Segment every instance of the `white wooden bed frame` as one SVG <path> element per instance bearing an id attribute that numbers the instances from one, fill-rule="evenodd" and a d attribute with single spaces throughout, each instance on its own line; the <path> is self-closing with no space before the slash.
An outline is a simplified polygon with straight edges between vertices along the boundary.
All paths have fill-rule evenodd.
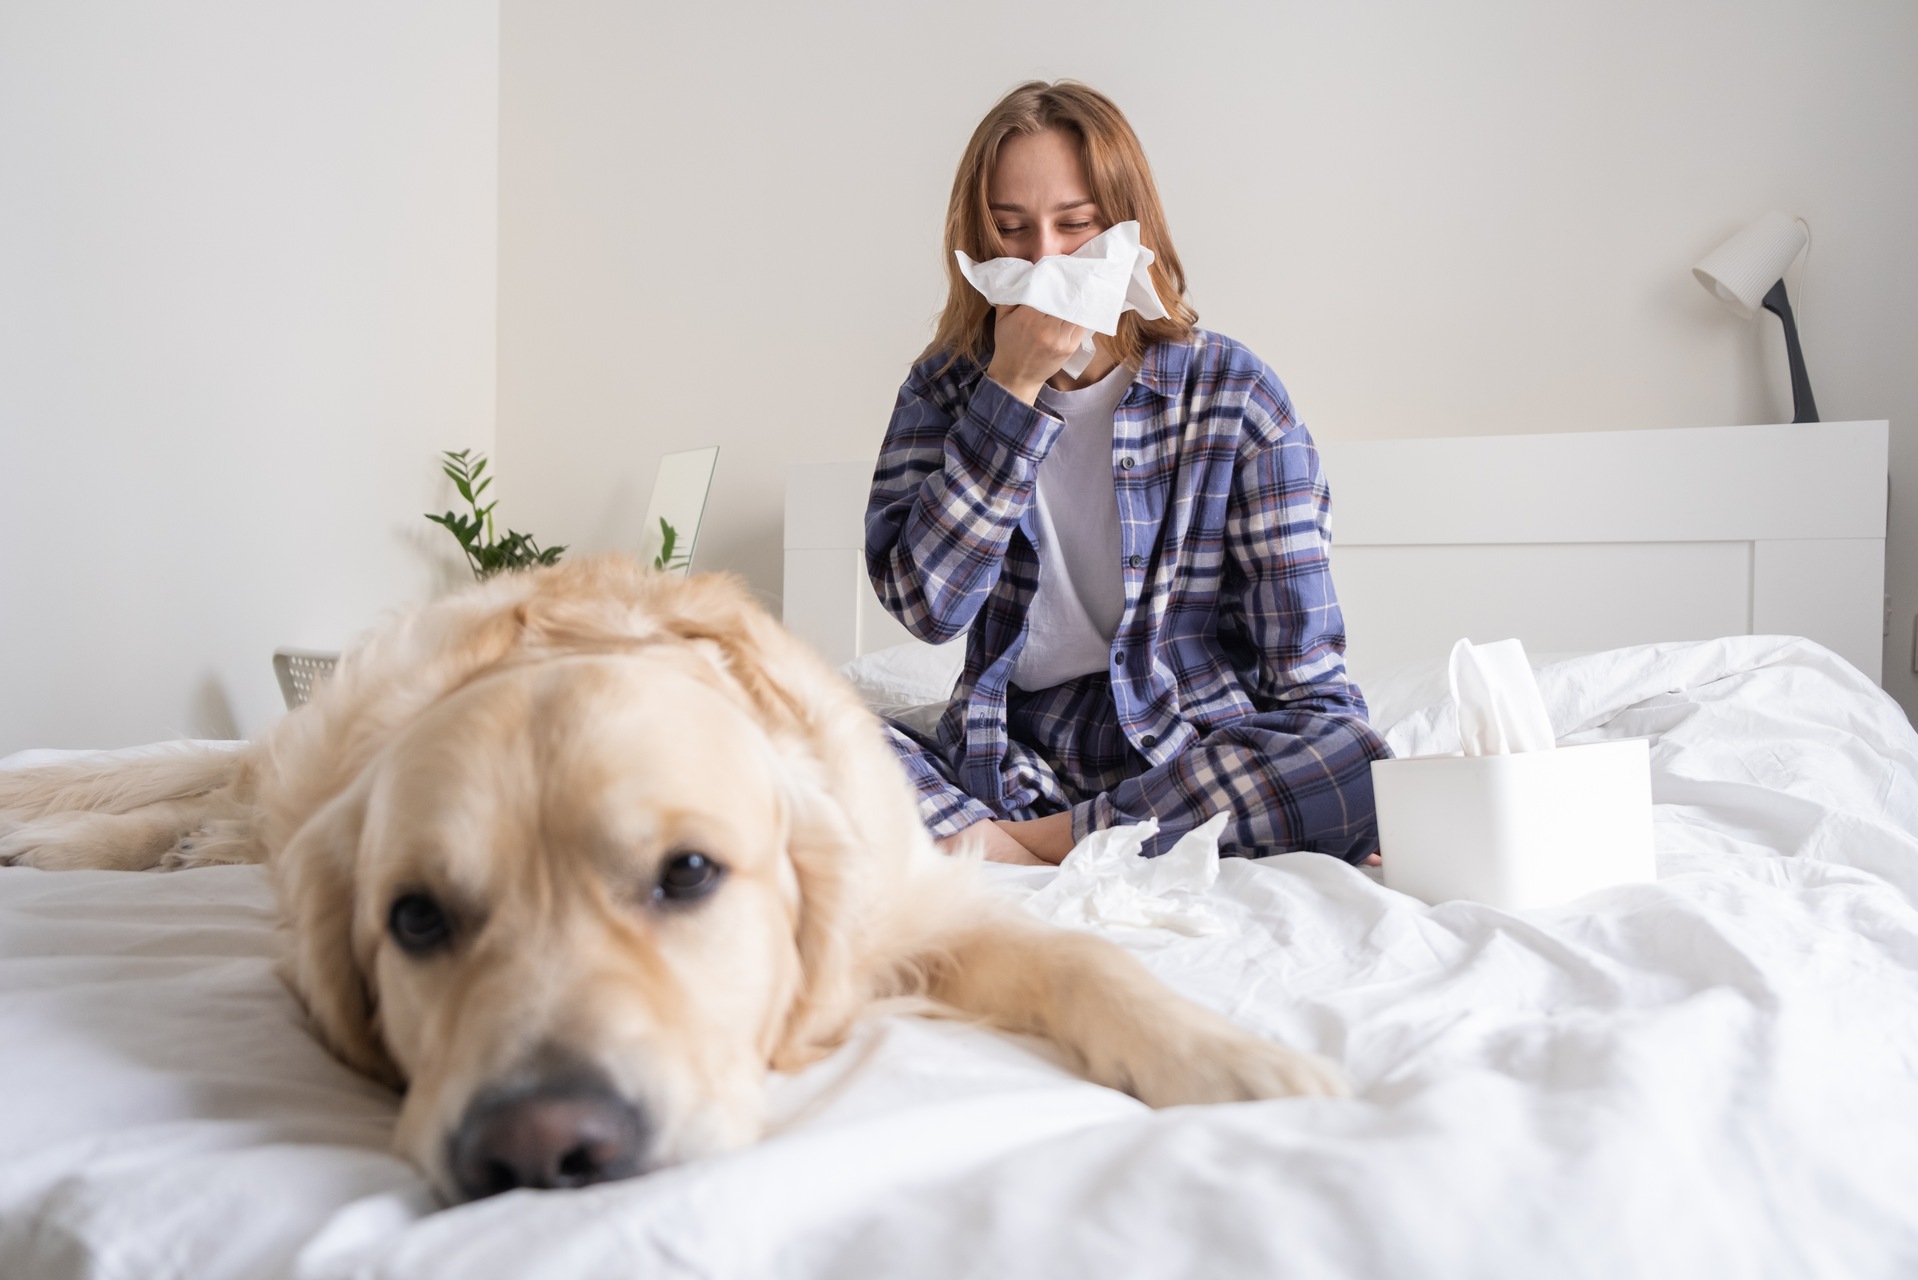
<path id="1" fill-rule="evenodd" d="M 1517 635 L 1534 653 L 1589 651 L 1650 642 L 1775 633 L 1804 635 L 1832 649 L 1879 682 L 1885 629 L 1884 546 L 1887 507 L 1888 423 L 1863 422 L 1320 443 L 1334 502 L 1334 576 L 1347 624 L 1350 665 L 1362 675 L 1397 662 L 1440 655 L 1461 635 L 1483 642 Z M 879 606 L 863 563 L 863 517 L 874 464 L 864 461 L 800 464 L 789 467 L 785 511 L 784 620 L 835 664 L 912 638 Z"/>

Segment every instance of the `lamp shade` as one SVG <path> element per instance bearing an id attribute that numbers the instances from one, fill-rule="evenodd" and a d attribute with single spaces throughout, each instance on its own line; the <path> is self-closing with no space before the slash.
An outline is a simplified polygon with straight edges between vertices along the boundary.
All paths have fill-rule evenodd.
<path id="1" fill-rule="evenodd" d="M 1723 243 L 1691 269 L 1700 283 L 1746 318 L 1755 316 L 1768 289 L 1779 281 L 1809 240 L 1803 225 L 1779 212 L 1771 211 Z"/>

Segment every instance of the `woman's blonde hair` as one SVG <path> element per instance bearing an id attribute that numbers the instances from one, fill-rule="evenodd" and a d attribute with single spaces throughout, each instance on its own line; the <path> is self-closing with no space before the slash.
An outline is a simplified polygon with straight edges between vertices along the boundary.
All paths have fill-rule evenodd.
<path id="1" fill-rule="evenodd" d="M 1033 135 L 1054 128 L 1076 139 L 1092 197 L 1107 225 L 1137 219 L 1142 243 L 1156 254 L 1148 271 L 1168 316 L 1148 322 L 1132 311 L 1122 315 L 1113 341 L 1120 361 L 1137 368 L 1151 342 L 1190 340 L 1198 315 L 1184 298 L 1186 283 L 1142 145 L 1112 100 L 1082 84 L 1065 79 L 1051 84 L 1036 80 L 1018 86 L 991 109 L 975 130 L 958 168 L 950 198 L 945 235 L 945 263 L 950 290 L 933 339 L 922 359 L 944 351 L 949 363 L 962 357 L 981 363 L 991 338 L 994 309 L 960 273 L 953 251 L 960 250 L 979 261 L 1007 255 L 988 206 L 987 186 L 1002 142 L 1012 134 Z"/>

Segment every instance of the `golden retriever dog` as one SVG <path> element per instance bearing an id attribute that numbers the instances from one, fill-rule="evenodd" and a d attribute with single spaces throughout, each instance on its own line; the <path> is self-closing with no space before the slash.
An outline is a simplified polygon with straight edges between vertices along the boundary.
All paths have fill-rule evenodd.
<path id="1" fill-rule="evenodd" d="M 1176 995 L 1109 941 L 1040 924 L 983 885 L 975 860 L 941 856 L 920 824 L 913 795 L 878 726 L 847 684 L 724 577 L 677 578 L 604 557 L 497 579 L 401 617 L 352 649 L 313 701 L 237 752 L 167 753 L 106 767 L 82 763 L 0 774 L 1 860 L 26 866 L 148 868 L 265 860 L 286 920 L 287 978 L 326 1044 L 353 1067 L 405 1089 L 395 1143 L 453 1201 L 520 1187 L 569 1187 L 629 1176 L 751 1143 L 761 1133 L 767 1072 L 793 1070 L 830 1052 L 879 1000 L 914 996 L 939 1012 L 1050 1040 L 1086 1078 L 1160 1106 L 1341 1092 L 1338 1073 L 1322 1060 L 1265 1041 Z"/>

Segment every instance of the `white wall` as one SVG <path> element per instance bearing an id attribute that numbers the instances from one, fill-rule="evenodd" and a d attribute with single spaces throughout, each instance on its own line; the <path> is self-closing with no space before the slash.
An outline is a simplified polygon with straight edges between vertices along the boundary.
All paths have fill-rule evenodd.
<path id="1" fill-rule="evenodd" d="M 268 657 L 275 645 L 337 646 L 390 606 L 428 594 L 445 564 L 419 512 L 449 501 L 432 461 L 437 449 L 492 445 L 496 364 L 497 6 L 488 0 L 350 0 L 264 5 L 241 0 L 23 0 L 0 7 L 0 755 L 23 746 L 100 746 L 257 730 L 280 708 Z"/>
<path id="2" fill-rule="evenodd" d="M 723 445 L 701 567 L 733 567 L 777 599 L 782 470 L 791 459 L 869 456 L 940 299 L 939 224 L 953 163 L 978 114 L 1019 78 L 1076 75 L 1114 94 L 1135 121 L 1158 170 L 1204 323 L 1248 341 L 1278 369 L 1323 438 L 1776 421 L 1789 411 L 1775 325 L 1739 323 L 1695 286 L 1685 268 L 1745 220 L 1771 206 L 1810 217 L 1818 243 L 1796 297 L 1824 416 L 1892 418 L 1895 438 L 1887 686 L 1918 709 L 1910 656 L 1918 590 L 1918 298 L 1918 8 L 1865 3 L 1277 4 L 638 6 L 619 0 L 417 0 L 262 6 L 231 0 L 23 0 L 0 9 L 0 752 L 258 730 L 279 707 L 266 656 L 276 644 L 338 645 L 387 608 L 453 582 L 442 535 L 418 516 L 451 500 L 432 463 L 436 450 L 496 443 L 509 523 L 581 548 L 634 546 L 658 455 L 676 447 Z"/>
<path id="3" fill-rule="evenodd" d="M 1747 220 L 1774 206 L 1812 221 L 1816 248 L 1796 296 L 1818 403 L 1826 419 L 1890 417 L 1895 439 L 1887 687 L 1918 710 L 1910 653 L 1918 587 L 1918 166 L 1918 7 L 1853 0 L 1752 4 L 1670 0 L 1551 6 L 1526 3 L 1057 3 L 636 6 L 621 0 L 503 0 L 501 65 L 500 456 L 518 517 L 544 537 L 585 547 L 633 547 L 659 453 L 713 442 L 723 447 L 699 566 L 738 568 L 770 599 L 778 594 L 781 477 L 789 460 L 865 456 L 876 450 L 897 385 L 940 303 L 939 227 L 952 169 L 977 117 L 1019 79 L 1074 75 L 1116 97 L 1146 141 L 1204 324 L 1249 342 L 1286 380 L 1306 420 L 1322 438 L 1708 425 L 1787 420 L 1790 399 L 1774 322 L 1741 323 L 1693 283 L 1687 267 Z"/>

